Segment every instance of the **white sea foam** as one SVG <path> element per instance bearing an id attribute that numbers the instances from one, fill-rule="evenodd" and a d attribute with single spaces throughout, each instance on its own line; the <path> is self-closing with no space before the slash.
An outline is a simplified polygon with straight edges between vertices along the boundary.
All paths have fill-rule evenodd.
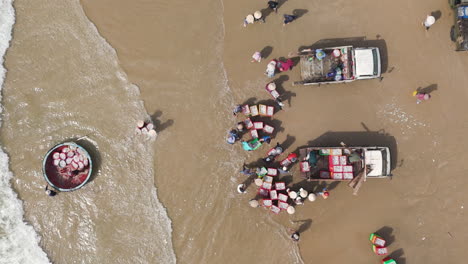
<path id="1" fill-rule="evenodd" d="M 13 190 L 10 183 L 13 174 L 9 171 L 8 156 L 0 149 L 0 263 L 50 263 L 45 253 L 39 246 L 40 239 L 32 227 L 23 221 L 23 211 L 22 204 Z M 6 70 L 3 66 L 4 56 L 9 45 L 11 38 L 12 29 L 15 19 L 13 4 L 13 0 L 0 0 L 0 66 L 0 87 L 2 87 L 5 76 Z"/>

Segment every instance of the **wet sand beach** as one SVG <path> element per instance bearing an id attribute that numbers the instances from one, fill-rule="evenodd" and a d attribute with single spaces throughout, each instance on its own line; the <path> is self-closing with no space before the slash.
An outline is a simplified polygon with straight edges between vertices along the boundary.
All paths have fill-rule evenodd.
<path id="1" fill-rule="evenodd" d="M 14 189 L 24 203 L 25 219 L 42 238 L 40 244 L 52 263 L 175 263 L 248 263 L 378 263 L 381 258 L 372 252 L 368 237 L 375 230 L 388 239 L 391 255 L 399 263 L 456 263 L 464 258 L 464 242 L 467 238 L 464 187 L 467 182 L 464 162 L 468 119 L 466 115 L 468 54 L 455 52 L 449 36 L 454 14 L 447 3 L 433 0 L 375 2 L 371 1 L 280 1 L 279 12 L 266 15 L 266 22 L 242 27 L 243 18 L 248 14 L 267 7 L 266 1 L 245 1 L 162 2 L 109 0 L 72 2 L 67 4 L 49 1 L 41 5 L 24 0 L 16 0 L 15 5 L 17 19 L 11 44 L 4 61 L 8 71 L 3 90 L 3 123 L 1 141 L 10 159 Z M 271 144 L 283 143 L 288 153 L 305 146 L 336 146 L 341 142 L 354 146 L 389 146 L 392 153 L 393 179 L 375 179 L 366 181 L 356 197 L 345 183 L 330 184 L 331 198 L 296 207 L 296 215 L 274 215 L 262 209 L 249 208 L 248 201 L 256 195 L 253 183 L 242 196 L 234 189 L 247 178 L 238 172 L 242 164 L 255 162 L 267 152 L 269 145 L 251 153 L 242 150 L 240 144 L 225 144 L 225 135 L 241 118 L 232 117 L 232 106 L 249 100 L 257 102 L 271 99 L 263 88 L 270 80 L 278 80 L 287 106 L 273 116 L 277 132 Z M 382 79 L 358 81 L 346 84 L 314 86 L 292 86 L 300 78 L 298 66 L 269 80 L 263 73 L 269 60 L 286 56 L 300 47 L 316 46 L 320 44 L 330 45 L 379 46 L 383 60 Z M 51 200 L 43 194 L 44 183 L 40 170 L 42 154 L 59 141 L 85 136 L 96 146 L 101 158 L 99 174 L 80 191 L 62 194 Z M 134 123 L 140 118 L 152 118 L 159 133 L 155 143 L 134 136 Z M 295 189 L 301 186 L 315 191 L 324 184 L 301 181 L 297 164 L 292 171 Z M 418 87 L 433 90 L 431 100 L 418 105 L 411 94 Z M 428 32 L 421 24 L 427 14 L 436 11 L 442 14 Z M 295 11 L 302 15 L 288 26 L 282 26 L 282 14 Z M 263 50 L 268 56 L 259 63 L 250 63 L 252 53 Z M 300 229 L 300 243 L 291 242 L 287 228 Z"/>

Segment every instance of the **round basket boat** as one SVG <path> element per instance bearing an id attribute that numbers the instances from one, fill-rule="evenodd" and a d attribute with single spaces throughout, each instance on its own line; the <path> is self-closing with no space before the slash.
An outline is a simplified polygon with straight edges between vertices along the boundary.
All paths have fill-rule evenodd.
<path id="1" fill-rule="evenodd" d="M 92 172 L 92 161 L 91 157 L 85 148 L 73 142 L 66 142 L 55 146 L 47 152 L 46 156 L 44 157 L 42 171 L 43 169 L 43 176 L 50 186 L 62 192 L 77 190 L 86 184 L 90 179 Z"/>

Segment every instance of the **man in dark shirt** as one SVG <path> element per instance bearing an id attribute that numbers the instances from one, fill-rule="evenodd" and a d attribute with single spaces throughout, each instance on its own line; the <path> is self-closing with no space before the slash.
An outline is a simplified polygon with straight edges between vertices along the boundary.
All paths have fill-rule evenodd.
<path id="1" fill-rule="evenodd" d="M 277 1 L 268 1 L 268 4 L 269 8 L 275 11 L 276 14 L 277 12 L 278 5 L 279 5 Z"/>
<path id="2" fill-rule="evenodd" d="M 46 194 L 51 197 L 55 196 L 56 194 L 57 196 L 57 192 L 53 191 L 55 190 L 48 189 L 48 185 L 46 185 L 45 190 Z"/>

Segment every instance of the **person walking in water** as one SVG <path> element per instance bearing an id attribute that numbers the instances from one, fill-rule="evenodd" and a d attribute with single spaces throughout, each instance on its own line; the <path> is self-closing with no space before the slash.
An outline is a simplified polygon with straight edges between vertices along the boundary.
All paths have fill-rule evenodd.
<path id="1" fill-rule="evenodd" d="M 290 229 L 291 237 L 291 238 L 294 242 L 298 242 L 300 238 L 300 236 L 299 232 L 293 229 Z"/>
<path id="2" fill-rule="evenodd" d="M 419 104 L 424 101 L 426 101 L 430 99 L 431 98 L 430 94 L 426 93 L 420 92 L 416 90 L 416 91 L 413 92 L 413 96 L 417 97 L 416 98 L 416 103 Z"/>
<path id="3" fill-rule="evenodd" d="M 284 21 L 283 26 L 284 26 L 290 23 L 296 19 L 297 19 L 297 16 L 292 15 L 284 14 Z"/>
<path id="4" fill-rule="evenodd" d="M 244 184 L 240 184 L 237 186 L 237 190 L 239 194 L 240 193 L 241 194 L 246 193 L 246 185 Z"/>
<path id="5" fill-rule="evenodd" d="M 436 20 L 434 16 L 430 15 L 427 15 L 427 16 L 424 22 L 422 23 L 426 30 L 426 31 L 429 30 L 430 27 L 434 24 Z"/>
<path id="6" fill-rule="evenodd" d="M 48 188 L 50 186 L 46 185 L 45 189 L 45 193 L 49 196 L 52 197 L 58 194 L 57 193 L 57 192 Z"/>

